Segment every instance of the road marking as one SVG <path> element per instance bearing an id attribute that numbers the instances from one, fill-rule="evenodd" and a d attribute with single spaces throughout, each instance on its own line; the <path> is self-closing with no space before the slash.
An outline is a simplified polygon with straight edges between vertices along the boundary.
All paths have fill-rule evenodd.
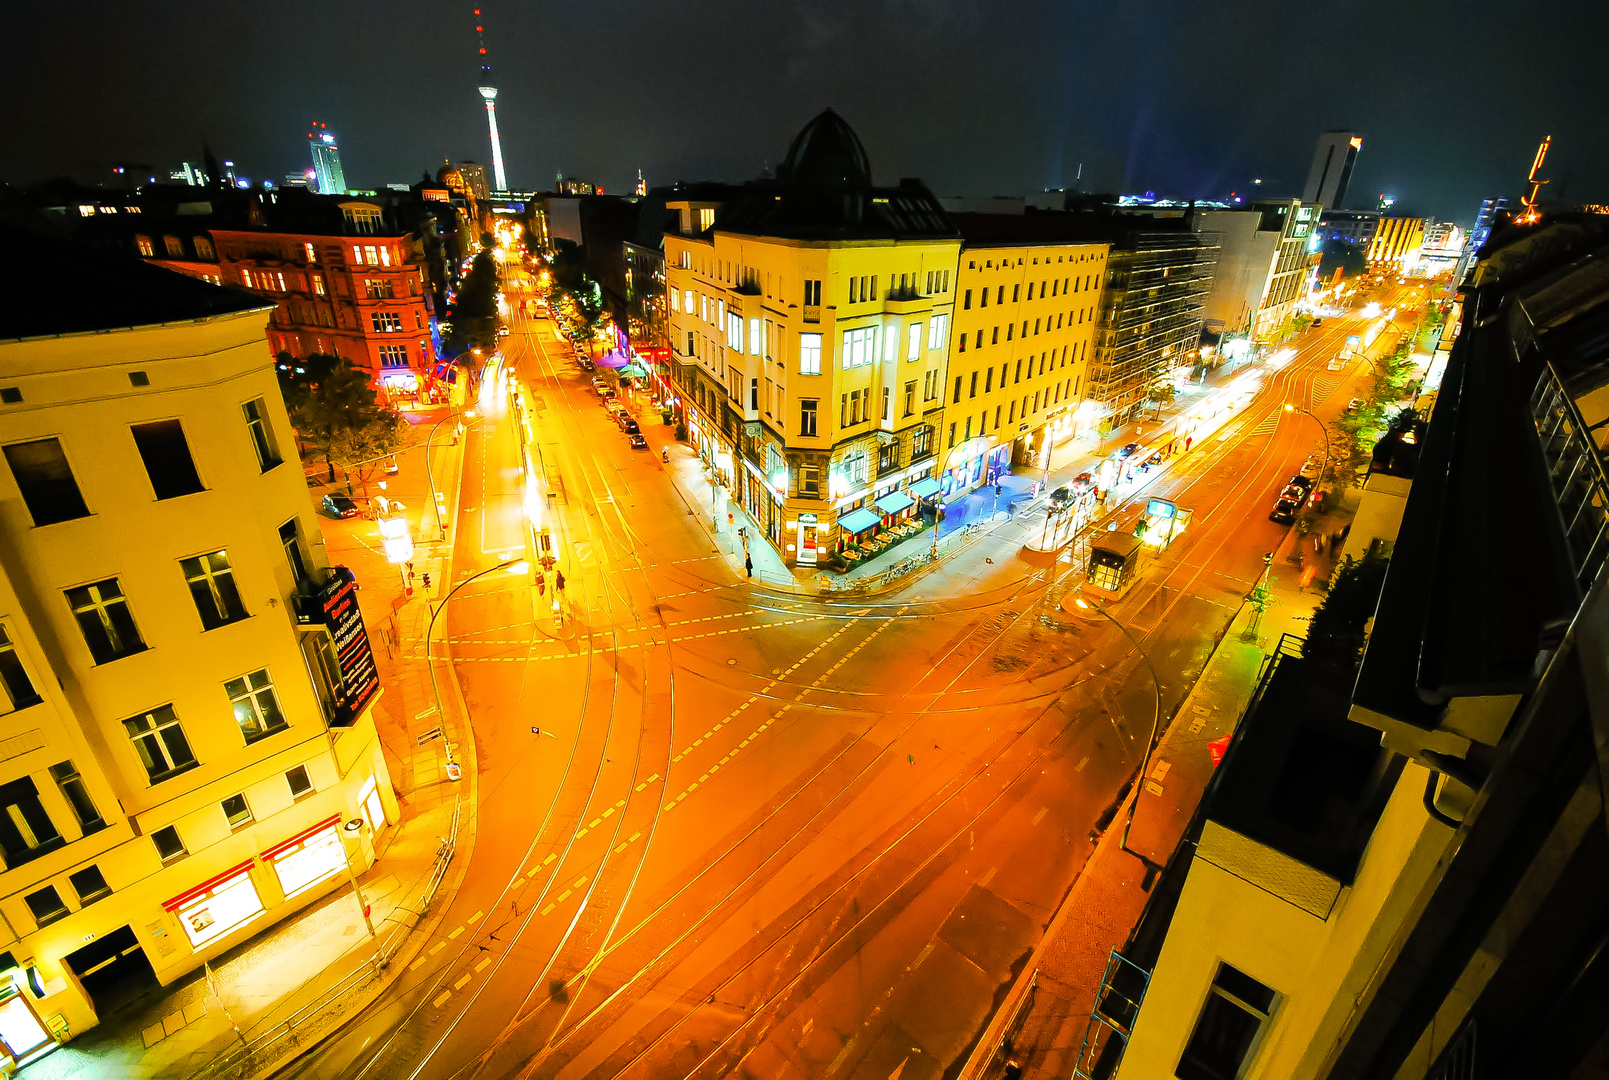
<path id="1" fill-rule="evenodd" d="M 613 815 L 616 811 L 617 808 L 611 807 L 604 810 L 601 816 L 603 819 Z"/>
<path id="2" fill-rule="evenodd" d="M 572 895 L 572 890 L 567 889 L 555 899 L 558 904 L 563 902 Z"/>
<path id="3" fill-rule="evenodd" d="M 511 883 L 511 888 L 520 888 L 525 882 L 525 877 L 522 875 L 515 878 Z"/>
<path id="4" fill-rule="evenodd" d="M 556 855 L 551 853 L 543 860 L 542 865 L 546 866 L 550 864 L 556 859 Z"/>
<path id="5" fill-rule="evenodd" d="M 613 849 L 613 852 L 617 854 L 625 850 L 630 842 L 622 842 Z"/>
<path id="6" fill-rule="evenodd" d="M 573 882 L 573 887 L 578 888 L 582 886 L 588 879 L 588 875 L 583 875 Z"/>
<path id="7" fill-rule="evenodd" d="M 587 824 L 588 829 L 596 828 L 601 822 L 602 818 L 596 818 Z"/>
<path id="8" fill-rule="evenodd" d="M 1164 760 L 1158 762 L 1150 774 L 1152 779 L 1159 782 L 1163 781 L 1171 766 L 1170 762 Z"/>
<path id="9" fill-rule="evenodd" d="M 467 973 L 454 983 L 453 988 L 455 990 L 460 990 L 470 981 L 473 976 L 469 973 Z"/>
<path id="10" fill-rule="evenodd" d="M 478 973 L 483 970 L 491 963 L 491 959 L 488 955 L 481 958 L 479 962 L 474 966 L 474 972 Z"/>
<path id="11" fill-rule="evenodd" d="M 454 939 L 464 932 L 464 927 L 461 926 L 456 928 L 447 935 L 448 940 Z"/>
<path id="12" fill-rule="evenodd" d="M 986 887 L 993 879 L 997 872 L 997 867 L 992 867 L 980 878 L 978 883 L 980 887 Z"/>
<path id="13" fill-rule="evenodd" d="M 929 940 L 925 947 L 923 948 L 907 971 L 913 970 L 921 965 L 926 958 L 930 955 L 935 945 L 934 940 Z"/>
<path id="14" fill-rule="evenodd" d="M 472 925 L 484 917 L 484 911 L 478 911 L 471 915 L 466 921 L 467 925 Z"/>
<path id="15" fill-rule="evenodd" d="M 439 996 L 432 1001 L 432 1006 L 438 1008 L 449 999 L 451 995 L 451 991 L 443 991 Z"/>
<path id="16" fill-rule="evenodd" d="M 589 831 L 589 828 L 583 827 L 575 834 L 577 839 L 584 837 Z"/>
<path id="17" fill-rule="evenodd" d="M 629 843 L 637 841 L 642 834 L 639 832 L 635 832 L 628 838 L 627 842 Z"/>
<path id="18" fill-rule="evenodd" d="M 1083 770 L 1090 760 L 1088 756 L 1084 756 L 1075 767 L 1075 772 L 1082 772 Z"/>
<path id="19" fill-rule="evenodd" d="M 556 905 L 552 903 L 550 903 L 543 908 L 540 913 L 541 915 L 546 916 L 552 912 Z"/>
<path id="20" fill-rule="evenodd" d="M 1048 811 L 1048 807 L 1042 807 L 1033 817 L 1031 820 L 1031 824 L 1036 825 L 1044 818 Z"/>
<path id="21" fill-rule="evenodd" d="M 447 941 L 439 941 L 429 949 L 429 954 L 433 955 L 445 947 Z"/>
<path id="22" fill-rule="evenodd" d="M 409 966 L 408 970 L 412 971 L 415 970 L 421 966 L 426 962 L 426 956 L 421 955 L 411 964 Z"/>

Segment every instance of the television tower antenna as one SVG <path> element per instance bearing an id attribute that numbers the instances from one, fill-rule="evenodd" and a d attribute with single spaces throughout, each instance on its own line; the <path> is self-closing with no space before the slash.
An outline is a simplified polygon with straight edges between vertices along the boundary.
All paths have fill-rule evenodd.
<path id="1" fill-rule="evenodd" d="M 1540 144 L 1527 179 L 1528 191 L 1521 201 L 1523 209 L 1516 220 L 1517 224 L 1534 224 L 1540 220 L 1541 214 L 1538 206 L 1541 189 L 1548 181 L 1537 179 L 1551 144 L 1551 134 Z"/>
<path id="2" fill-rule="evenodd" d="M 493 81 L 484 35 L 484 28 L 481 9 L 474 9 L 480 64 L 480 79 L 478 90 L 484 101 L 488 121 L 495 189 L 502 192 L 508 190 L 496 117 L 495 102 L 498 92 Z"/>

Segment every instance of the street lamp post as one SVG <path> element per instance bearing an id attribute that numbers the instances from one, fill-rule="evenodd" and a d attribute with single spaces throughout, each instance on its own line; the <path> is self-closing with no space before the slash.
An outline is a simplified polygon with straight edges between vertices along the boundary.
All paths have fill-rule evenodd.
<path id="1" fill-rule="evenodd" d="M 472 582 L 496 571 L 525 562 L 524 558 L 513 558 L 504 560 L 493 566 L 475 573 L 453 587 L 432 610 L 426 633 L 425 650 L 432 691 L 437 714 L 445 720 L 434 662 L 434 658 L 430 655 L 434 624 L 437 618 L 457 592 Z M 457 780 L 460 770 L 453 753 L 452 743 L 443 731 L 443 740 L 447 749 L 447 770 L 449 779 Z"/>
<path id="2" fill-rule="evenodd" d="M 1299 412 L 1314 420 L 1320 429 L 1324 447 L 1325 473 L 1326 477 L 1330 472 L 1331 466 L 1331 455 L 1327 428 L 1322 421 L 1311 411 L 1288 402 L 1283 407 L 1286 412 Z"/>
<path id="3" fill-rule="evenodd" d="M 345 839 L 341 839 L 341 844 L 348 877 L 370 938 L 375 941 L 377 935 L 369 911 L 369 907 L 360 887 L 356 873 Z M 357 839 L 361 839 L 361 829 L 364 823 L 360 816 L 344 822 L 343 830 Z"/>
<path id="4" fill-rule="evenodd" d="M 1111 615 L 1101 606 L 1091 604 L 1080 598 L 1074 602 L 1082 609 L 1092 611 L 1113 624 L 1125 637 L 1142 659 L 1153 683 L 1154 697 L 1153 721 L 1146 749 L 1144 753 L 1136 783 L 1136 792 L 1120 840 L 1121 849 L 1138 858 L 1149 868 L 1161 869 L 1159 865 L 1143 854 L 1133 850 L 1127 845 L 1139 799 L 1140 787 L 1145 781 L 1150 759 L 1158 739 L 1162 698 L 1159 677 L 1148 655 L 1139 642 L 1125 626 Z"/>
<path id="5" fill-rule="evenodd" d="M 435 424 L 427 438 L 425 448 L 425 456 L 427 472 L 427 483 L 430 489 L 437 527 L 437 540 L 445 536 L 445 530 L 440 503 L 440 498 L 434 486 L 431 454 L 433 439 L 440 426 L 450 420 L 456 420 L 457 416 L 456 410 L 449 408 L 449 413 Z"/>

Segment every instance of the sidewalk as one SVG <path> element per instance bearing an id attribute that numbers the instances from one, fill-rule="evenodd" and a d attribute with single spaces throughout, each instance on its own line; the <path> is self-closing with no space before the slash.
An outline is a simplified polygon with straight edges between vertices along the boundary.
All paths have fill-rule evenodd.
<path id="1" fill-rule="evenodd" d="M 421 589 L 406 597 L 398 570 L 361 540 L 372 525 L 364 521 L 350 536 L 332 527 L 325 538 L 330 562 L 351 567 L 362 587 L 359 596 L 383 690 L 374 707 L 376 727 L 397 796 L 401 819 L 378 837 L 374 862 L 358 879 L 377 936 L 370 939 L 351 885 L 344 880 L 324 897 L 266 929 L 208 965 L 197 970 L 139 1000 L 23 1071 L 28 1080 L 266 1075 L 290 1056 L 304 1051 L 373 1001 L 407 966 L 429 935 L 410 932 L 435 923 L 424 904 L 431 895 L 440 898 L 429 910 L 442 911 L 468 866 L 475 831 L 474 748 L 448 661 L 438 661 L 445 718 L 436 713 L 426 661 L 405 655 L 399 643 L 422 640 L 427 612 Z M 423 476 L 422 449 L 408 455 L 422 460 L 390 480 L 388 494 L 405 501 L 410 519 L 430 509 Z M 456 447 L 437 445 L 434 476 L 455 508 L 460 459 Z M 466 736 L 455 741 L 466 783 L 453 785 L 444 779 L 444 740 L 418 737 L 431 727 Z M 444 845 L 457 819 L 457 848 L 443 866 Z M 414 472 L 421 495 L 411 493 Z M 239 1053 L 249 1041 L 253 1054 Z"/>
<path id="2" fill-rule="evenodd" d="M 1302 633 L 1317 596 L 1300 588 L 1282 557 L 1288 545 L 1277 554 L 1270 582 L 1270 604 L 1260 621 L 1249 603 L 1240 608 L 1159 740 L 1137 794 L 1130 794 L 1102 836 L 1016 983 L 1012 987 L 959 1076 L 966 1078 L 997 1077 L 1006 1055 L 995 1051 L 1015 1019 L 1018 1025 L 1009 1053 L 1030 1080 L 1062 1080 L 1072 1074 L 1111 951 L 1123 947 L 1145 907 L 1150 886 L 1142 860 L 1120 847 L 1125 822 L 1134 808 L 1128 846 L 1155 864 L 1167 863 L 1185 830 L 1214 771 L 1207 745 L 1232 731 L 1251 698 L 1267 655 L 1276 649 L 1282 632 Z M 1246 636 L 1256 621 L 1256 637 Z"/>

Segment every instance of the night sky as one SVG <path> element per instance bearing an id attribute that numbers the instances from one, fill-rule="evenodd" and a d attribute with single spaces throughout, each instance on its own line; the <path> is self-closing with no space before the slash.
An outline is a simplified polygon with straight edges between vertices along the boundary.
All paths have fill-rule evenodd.
<path id="1" fill-rule="evenodd" d="M 640 167 L 650 181 L 750 178 L 781 157 L 793 132 L 825 105 L 838 109 L 862 136 L 879 182 L 919 175 L 940 195 L 1013 194 L 1071 184 L 1082 161 L 1084 188 L 1212 199 L 1262 176 L 1267 194 L 1298 194 L 1320 130 L 1346 127 L 1366 137 L 1348 204 L 1371 207 L 1376 191 L 1395 194 L 1399 208 L 1467 223 L 1485 195 L 1517 195 L 1540 137 L 1554 135 L 1549 195 L 1571 202 L 1609 202 L 1609 139 L 1604 138 L 1609 3 L 1534 5 L 1406 0 L 1214 4 L 997 0 L 760 2 L 603 0 L 512 5 L 493 1 L 485 10 L 510 186 L 550 187 L 557 171 L 628 192 Z M 89 180 L 117 161 L 147 163 L 158 176 L 201 153 L 203 140 L 253 178 L 275 179 L 308 166 L 305 132 L 315 117 L 338 133 L 348 183 L 358 188 L 412 181 L 447 158 L 489 161 L 471 3 L 123 1 L 13 5 L 0 54 L 0 85 L 12 119 L 0 148 L 0 181 L 24 184 L 63 174 Z"/>

